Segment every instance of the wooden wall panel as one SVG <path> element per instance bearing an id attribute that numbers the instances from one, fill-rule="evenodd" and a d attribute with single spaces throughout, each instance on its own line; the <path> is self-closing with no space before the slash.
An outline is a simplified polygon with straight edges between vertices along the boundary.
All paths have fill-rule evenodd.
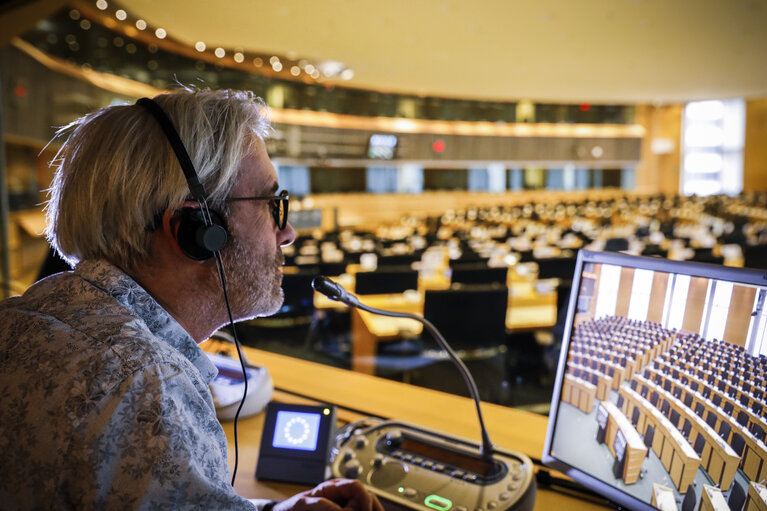
<path id="1" fill-rule="evenodd" d="M 618 316 L 627 317 L 629 308 L 634 276 L 635 268 L 621 268 L 620 279 L 615 315 Z"/>
<path id="2" fill-rule="evenodd" d="M 700 329 L 709 279 L 698 277 L 692 277 L 690 283 L 687 298 L 687 302 L 682 325 L 682 329 L 691 332 L 700 333 Z"/>
<path id="3" fill-rule="evenodd" d="M 674 194 L 679 193 L 681 129 L 683 105 L 654 106 L 650 105 L 637 105 L 636 120 L 638 124 L 645 128 L 645 136 L 642 143 L 641 152 L 641 162 L 636 171 L 635 191 L 643 193 L 661 193 Z M 651 144 L 654 139 L 665 139 L 671 142 L 671 150 L 666 154 L 655 154 L 652 150 Z"/>
<path id="4" fill-rule="evenodd" d="M 653 322 L 660 323 L 662 322 L 663 312 L 665 304 L 665 300 L 669 281 L 669 273 L 657 272 L 654 272 L 649 305 L 646 319 Z"/>
<path id="5" fill-rule="evenodd" d="M 746 346 L 748 331 L 756 292 L 756 288 L 738 285 L 734 285 L 724 333 L 724 340 L 729 343 L 744 347 Z"/>
<path id="6" fill-rule="evenodd" d="M 767 134 L 767 98 L 746 101 L 746 116 L 745 141 L 743 159 L 743 191 L 748 192 L 762 192 L 767 191 L 767 145 L 765 141 Z"/>

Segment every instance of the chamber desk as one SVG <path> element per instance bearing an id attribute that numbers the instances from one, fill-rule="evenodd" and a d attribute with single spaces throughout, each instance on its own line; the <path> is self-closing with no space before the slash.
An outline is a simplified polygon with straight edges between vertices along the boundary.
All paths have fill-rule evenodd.
<path id="1" fill-rule="evenodd" d="M 563 395 L 562 400 L 576 407 L 586 414 L 591 413 L 597 393 L 597 387 L 591 383 L 575 377 L 569 374 L 564 375 Z"/>
<path id="2" fill-rule="evenodd" d="M 710 485 L 704 484 L 700 504 L 699 511 L 731 511 L 724 496 L 721 489 Z"/>
<path id="3" fill-rule="evenodd" d="M 626 484 L 633 484 L 637 482 L 639 478 L 643 461 L 645 460 L 648 450 L 644 444 L 642 438 L 637 432 L 633 426 L 623 413 L 610 401 L 603 401 L 599 404 L 608 412 L 608 419 L 606 428 L 605 441 L 613 457 L 617 457 L 615 446 L 615 441 L 618 431 L 622 433 L 626 443 L 624 450 L 624 459 L 623 470 L 621 477 Z"/>
<path id="4" fill-rule="evenodd" d="M 752 481 L 749 486 L 748 490 L 747 499 L 744 508 L 745 511 L 767 511 L 767 486 Z"/>
<path id="5" fill-rule="evenodd" d="M 688 487 L 693 481 L 701 462 L 700 458 L 684 437 L 657 408 L 630 388 L 628 384 L 624 384 L 619 391 L 624 398 L 624 415 L 631 417 L 635 408 L 640 410 L 638 429 L 646 433 L 647 426 L 653 426 L 654 432 L 652 447 L 653 451 L 660 459 L 662 464 L 669 474 L 677 489 L 681 493 L 685 493 Z"/>
<path id="6" fill-rule="evenodd" d="M 657 483 L 653 483 L 653 489 L 651 505 L 661 511 L 679 511 L 675 497 L 675 493 L 673 489 Z"/>
<path id="7" fill-rule="evenodd" d="M 474 405 L 470 399 L 410 385 L 249 348 L 243 348 L 250 362 L 265 366 L 270 372 L 276 388 L 275 399 L 296 402 L 323 402 L 339 405 L 339 420 L 350 421 L 367 416 L 400 419 L 470 439 L 479 439 L 479 433 Z M 493 441 L 496 445 L 520 451 L 534 458 L 541 458 L 547 423 L 546 417 L 502 406 L 483 403 L 482 407 L 486 423 Z M 254 480 L 254 476 L 263 422 L 263 414 L 240 421 L 239 429 L 240 461 L 235 488 L 239 494 L 249 498 L 281 499 L 308 488 L 300 486 Z M 567 509 L 579 511 L 607 509 L 592 501 L 538 488 L 535 510 Z M 229 460 L 231 469 L 234 459 L 233 434 L 232 422 L 225 422 L 223 426 L 229 441 Z"/>

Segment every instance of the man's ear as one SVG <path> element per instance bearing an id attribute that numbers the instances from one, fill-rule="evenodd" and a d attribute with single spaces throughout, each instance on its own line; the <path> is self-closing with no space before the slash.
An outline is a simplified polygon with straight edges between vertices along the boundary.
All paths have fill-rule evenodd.
<path id="1" fill-rule="evenodd" d="M 180 218 L 177 210 L 168 209 L 163 214 L 161 228 L 159 232 L 162 237 L 165 244 L 170 247 L 174 255 L 184 259 L 188 259 L 180 247 L 178 240 L 178 233 Z"/>

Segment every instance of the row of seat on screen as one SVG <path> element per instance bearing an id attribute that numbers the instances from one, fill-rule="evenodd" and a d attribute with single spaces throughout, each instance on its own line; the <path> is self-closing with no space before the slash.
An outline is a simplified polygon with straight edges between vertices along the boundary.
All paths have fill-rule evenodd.
<path id="1" fill-rule="evenodd" d="M 693 333 L 682 339 L 675 347 L 675 354 L 689 360 L 695 361 L 696 365 L 710 365 L 725 373 L 732 373 L 736 376 L 748 379 L 759 379 L 764 380 L 767 373 L 767 357 L 763 354 L 756 356 L 751 355 L 741 346 L 715 339 L 708 341 L 703 340 L 699 334 Z"/>
<path id="2" fill-rule="evenodd" d="M 652 406 L 659 410 L 684 437 L 692 447 L 698 456 L 702 456 L 706 443 L 706 437 L 702 434 L 698 434 L 693 441 L 690 437 L 693 432 L 692 427 L 692 422 L 686 417 L 680 427 L 681 416 L 680 412 L 674 408 L 669 400 L 663 398 L 657 390 L 651 388 L 652 384 L 644 383 L 635 377 L 630 380 L 629 385 L 632 390 L 639 393 L 641 397 L 649 401 Z M 731 445 L 738 456 L 742 456 L 746 444 L 742 435 L 736 432 L 730 437 L 731 428 L 729 423 L 722 421 L 718 433 L 723 440 Z M 745 490 L 739 482 L 734 481 L 727 501 L 730 509 L 737 510 L 742 509 L 745 499 Z M 693 482 L 687 489 L 681 502 L 681 510 L 696 510 L 700 497 L 696 488 L 697 483 Z M 647 424 L 642 440 L 647 448 L 647 457 L 652 449 L 655 433 L 655 426 Z M 634 428 L 638 428 L 641 412 L 639 407 L 634 407 L 631 417 L 627 417 Z M 623 395 L 619 394 L 616 405 L 621 411 L 625 410 L 625 401 Z M 706 423 L 713 428 L 716 422 L 716 416 L 714 412 L 710 412 Z M 644 375 L 650 375 L 650 370 L 646 368 Z M 696 414 L 700 415 L 696 409 Z"/>
<path id="3" fill-rule="evenodd" d="M 751 406 L 751 402 L 765 402 L 764 396 L 765 392 L 764 388 L 765 374 L 761 362 L 757 362 L 753 365 L 739 363 L 730 365 L 730 360 L 727 356 L 723 358 L 699 356 L 699 351 L 694 355 L 676 350 L 674 346 L 670 352 L 666 355 L 666 359 L 672 364 L 689 364 L 695 367 L 695 375 L 702 381 L 734 399 L 738 400 L 745 406 Z M 759 360 L 758 358 L 745 355 L 753 360 Z"/>

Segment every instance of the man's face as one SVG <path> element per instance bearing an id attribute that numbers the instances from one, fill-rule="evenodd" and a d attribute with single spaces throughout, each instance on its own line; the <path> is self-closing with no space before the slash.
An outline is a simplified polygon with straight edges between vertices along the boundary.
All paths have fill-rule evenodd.
<path id="1" fill-rule="evenodd" d="M 283 231 L 278 229 L 273 219 L 270 200 L 231 202 L 227 225 L 230 235 L 229 241 L 221 252 L 227 277 L 227 284 L 234 320 L 240 320 L 273 314 L 279 310 L 283 301 L 281 285 L 283 257 L 280 247 L 289 245 L 295 238 L 295 232 L 289 223 Z M 239 168 L 238 179 L 232 191 L 232 197 L 274 196 L 279 192 L 276 173 L 266 151 L 265 144 L 259 139 L 256 146 L 242 161 Z"/>

